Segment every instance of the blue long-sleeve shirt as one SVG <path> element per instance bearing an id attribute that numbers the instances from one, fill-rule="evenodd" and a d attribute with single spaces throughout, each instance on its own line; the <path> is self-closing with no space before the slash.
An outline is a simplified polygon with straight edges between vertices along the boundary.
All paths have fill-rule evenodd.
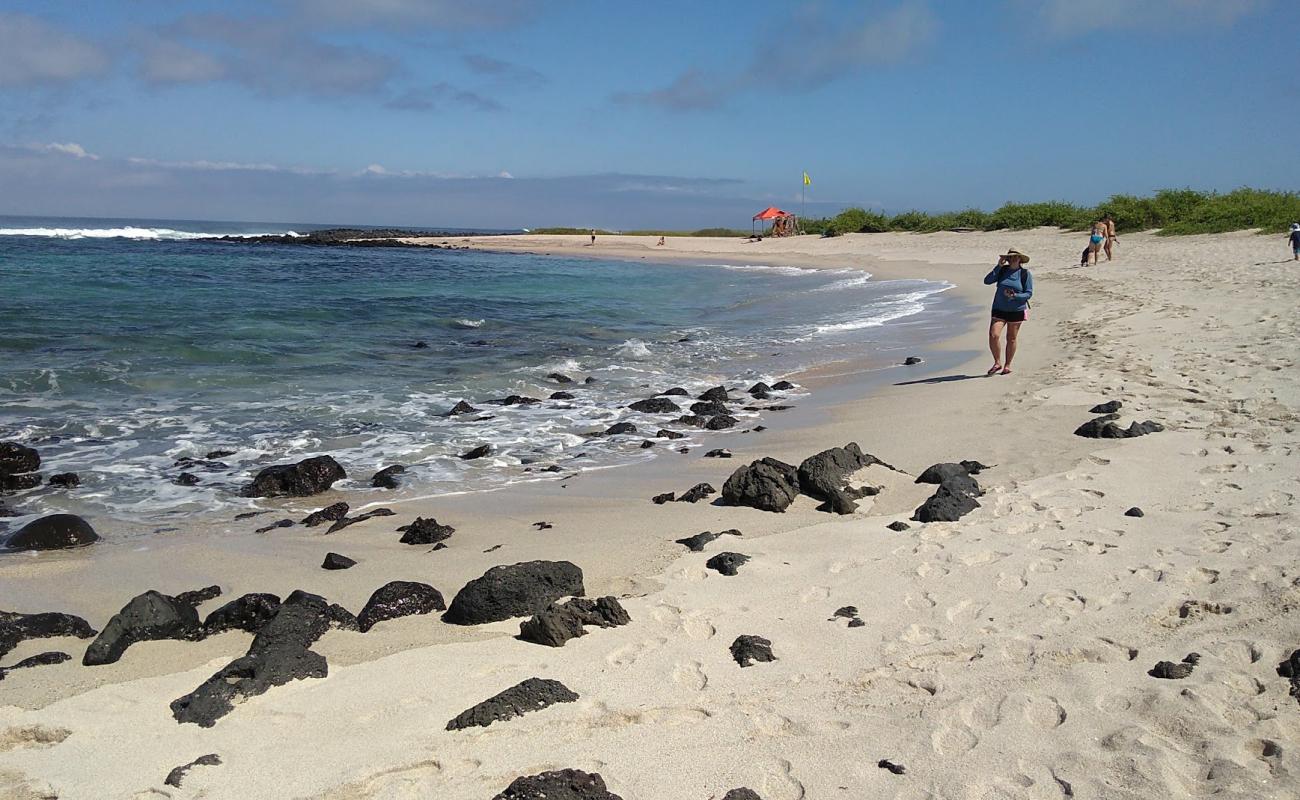
<path id="1" fill-rule="evenodd" d="M 1033 283 L 1032 274 L 1024 268 L 1013 270 L 1004 266 L 997 266 L 983 279 L 986 285 L 997 284 L 992 306 L 994 310 L 1010 312 L 1026 311 L 1033 293 Z M 1006 295 L 1005 289 L 1011 289 L 1012 297 Z"/>

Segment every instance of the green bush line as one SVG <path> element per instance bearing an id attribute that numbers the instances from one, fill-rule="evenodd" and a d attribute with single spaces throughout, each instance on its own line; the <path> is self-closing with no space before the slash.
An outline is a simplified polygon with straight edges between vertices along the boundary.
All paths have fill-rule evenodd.
<path id="1" fill-rule="evenodd" d="M 651 230 L 636 230 L 621 232 L 609 231 L 600 229 L 596 230 L 597 235 L 626 235 L 649 236 L 688 237 L 730 237 L 749 236 L 751 231 L 725 228 L 705 228 L 691 231 Z M 588 228 L 550 227 L 530 229 L 530 234 L 541 235 L 589 235 L 592 230 Z"/>
<path id="2" fill-rule="evenodd" d="M 910 231 L 920 233 L 967 229 L 990 231 L 1056 227 L 1069 230 L 1085 229 L 1106 214 L 1113 215 L 1119 232 L 1157 230 L 1160 235 L 1206 234 L 1255 229 L 1268 233 L 1284 232 L 1292 222 L 1300 221 L 1300 193 L 1243 188 L 1224 194 L 1191 190 L 1161 190 L 1151 197 L 1116 195 L 1092 208 L 1059 201 L 1035 203 L 1008 203 L 992 212 L 972 208 L 957 212 L 937 213 L 909 211 L 891 216 L 859 208 L 848 208 L 834 217 L 802 220 L 804 232 L 831 236 L 856 232 Z"/>

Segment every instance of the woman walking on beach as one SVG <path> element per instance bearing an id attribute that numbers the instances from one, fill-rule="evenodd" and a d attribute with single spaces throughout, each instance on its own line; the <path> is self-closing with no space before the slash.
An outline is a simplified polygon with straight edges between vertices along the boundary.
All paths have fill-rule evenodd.
<path id="1" fill-rule="evenodd" d="M 989 345 L 995 363 L 985 374 L 1012 374 L 1011 366 L 1016 352 L 1019 328 L 1027 317 L 1030 299 L 1033 293 L 1033 283 L 1031 274 L 1023 265 L 1029 261 L 1030 257 L 1012 248 L 1004 255 L 999 256 L 997 264 L 984 279 L 985 285 L 996 285 L 992 308 L 992 317 L 989 330 Z M 1005 352 L 1000 341 L 1005 329 L 1006 335 Z"/>
<path id="2" fill-rule="evenodd" d="M 1289 242 L 1293 251 L 1293 260 L 1300 261 L 1300 223 L 1292 223 L 1289 234 Z"/>
<path id="3" fill-rule="evenodd" d="M 1098 261 L 1098 256 L 1104 242 L 1108 240 L 1107 230 L 1107 226 L 1104 220 L 1098 220 L 1092 224 L 1090 232 L 1089 249 L 1088 262 L 1090 266 L 1095 266 Z"/>
<path id="4" fill-rule="evenodd" d="M 1105 232 L 1104 251 L 1108 262 L 1112 260 L 1114 246 L 1118 241 L 1115 221 L 1110 214 L 1106 214 L 1101 221 L 1105 227 Z"/>

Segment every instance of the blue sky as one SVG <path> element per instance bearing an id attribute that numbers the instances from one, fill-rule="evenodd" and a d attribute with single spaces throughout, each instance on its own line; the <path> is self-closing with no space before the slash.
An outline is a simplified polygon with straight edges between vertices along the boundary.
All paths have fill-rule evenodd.
<path id="1" fill-rule="evenodd" d="M 624 3 L 608 0 L 277 0 L 212 2 L 0 0 L 0 214 L 163 217 L 510 227 L 561 224 L 625 227 L 739 225 L 765 204 L 797 208 L 802 170 L 814 177 L 809 210 L 821 213 L 851 204 L 891 210 L 940 210 L 1047 198 L 1092 203 L 1110 194 L 1186 186 L 1208 189 L 1300 187 L 1300 49 L 1293 0 L 864 0 Z"/>

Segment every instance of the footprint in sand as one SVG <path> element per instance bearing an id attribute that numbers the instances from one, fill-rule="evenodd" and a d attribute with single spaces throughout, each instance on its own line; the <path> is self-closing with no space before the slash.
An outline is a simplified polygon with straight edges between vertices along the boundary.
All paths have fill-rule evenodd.
<path id="1" fill-rule="evenodd" d="M 13 727 L 0 731 L 0 752 L 22 749 L 38 749 L 51 747 L 62 742 L 71 735 L 71 731 L 64 728 L 35 725 L 25 725 Z"/>
<path id="2" fill-rule="evenodd" d="M 701 691 L 708 685 L 708 679 L 702 668 L 702 662 L 695 661 L 679 663 L 673 668 L 672 679 L 676 685 L 694 691 Z"/>
<path id="3" fill-rule="evenodd" d="M 1023 576 L 1000 572 L 996 575 L 996 585 L 999 590 L 1013 592 L 1019 591 L 1027 587 L 1027 582 Z"/>
<path id="4" fill-rule="evenodd" d="M 932 627 L 912 624 L 903 635 L 899 637 L 900 641 L 913 645 L 924 645 L 932 643 L 936 641 L 940 638 L 938 630 Z"/>
<path id="5" fill-rule="evenodd" d="M 613 666 L 629 666 L 633 664 L 644 655 L 659 649 L 668 642 L 668 638 L 660 637 L 653 638 L 624 645 L 610 652 L 606 657 L 606 662 Z"/>
<path id="6" fill-rule="evenodd" d="M 766 800 L 800 800 L 806 796 L 805 787 L 792 773 L 792 766 L 789 761 L 781 759 L 765 764 L 760 795 Z"/>
<path id="7" fill-rule="evenodd" d="M 944 614 L 950 623 L 959 624 L 968 624 L 975 621 L 984 611 L 986 604 L 967 599 L 963 600 L 947 609 Z"/>
<path id="8" fill-rule="evenodd" d="M 1051 730 L 1065 723 L 1068 715 L 1056 698 L 1050 695 L 1010 695 L 1003 706 L 1008 713 L 1017 714 L 1032 726 L 1044 730 Z"/>
<path id="9" fill-rule="evenodd" d="M 921 592 L 918 594 L 909 594 L 905 596 L 904 603 L 910 610 L 921 610 L 933 608 L 936 604 L 929 592 Z"/>
<path id="10" fill-rule="evenodd" d="M 931 734 L 931 742 L 932 748 L 937 755 L 947 758 L 961 755 L 975 748 L 979 743 L 979 738 L 966 723 L 959 719 L 955 714 L 942 721 L 937 729 Z"/>
<path id="11" fill-rule="evenodd" d="M 801 594 L 800 599 L 802 603 L 810 603 L 822 601 L 829 598 L 830 592 L 829 588 L 824 586 L 813 586 L 808 588 Z"/>

